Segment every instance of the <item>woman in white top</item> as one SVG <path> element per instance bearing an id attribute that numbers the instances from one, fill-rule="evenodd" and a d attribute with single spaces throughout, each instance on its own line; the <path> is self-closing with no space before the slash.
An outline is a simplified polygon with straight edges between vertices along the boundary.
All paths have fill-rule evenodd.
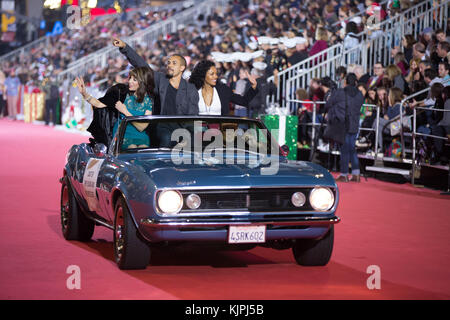
<path id="1" fill-rule="evenodd" d="M 248 78 L 251 84 L 251 87 L 243 96 L 238 94 L 233 93 L 232 89 L 218 80 L 217 70 L 213 61 L 204 60 L 197 63 L 192 72 L 189 81 L 195 85 L 199 93 L 199 115 L 229 115 L 230 111 L 230 103 L 233 103 L 244 106 L 248 106 L 249 102 L 255 97 L 258 91 L 256 79 L 252 76 L 248 75 Z"/>

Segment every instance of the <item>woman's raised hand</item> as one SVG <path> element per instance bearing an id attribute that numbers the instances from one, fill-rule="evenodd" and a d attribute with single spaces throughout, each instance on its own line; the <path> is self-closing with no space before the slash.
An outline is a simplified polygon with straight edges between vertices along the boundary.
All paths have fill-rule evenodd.
<path id="1" fill-rule="evenodd" d="M 257 83 L 256 78 L 252 75 L 249 74 L 247 70 L 246 72 L 246 76 L 247 78 L 250 82 L 253 89 L 256 89 L 257 85 Z"/>
<path id="2" fill-rule="evenodd" d="M 84 81 L 81 77 L 77 77 L 75 80 L 76 85 L 81 95 L 82 95 L 84 98 L 87 93 L 86 87 Z"/>

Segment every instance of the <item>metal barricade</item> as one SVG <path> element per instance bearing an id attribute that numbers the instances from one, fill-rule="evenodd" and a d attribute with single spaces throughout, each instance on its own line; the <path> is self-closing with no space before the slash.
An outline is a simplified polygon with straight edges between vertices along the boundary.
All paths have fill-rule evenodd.
<path id="1" fill-rule="evenodd" d="M 430 109 L 436 112 L 444 112 L 442 113 L 450 112 L 450 110 L 436 109 L 424 107 L 415 107 L 413 110 L 413 133 L 412 131 L 413 142 L 412 165 L 412 169 L 411 182 L 414 186 L 415 181 L 416 159 L 416 137 L 419 136 L 427 137 L 435 139 L 447 140 L 447 137 L 443 137 L 430 134 L 427 134 L 416 132 L 417 128 L 417 110 L 427 110 L 429 111 Z"/>
<path id="2" fill-rule="evenodd" d="M 311 137 L 311 148 L 314 149 L 315 147 L 315 143 L 316 127 L 322 125 L 321 123 L 317 123 L 316 119 L 317 117 L 317 105 L 323 105 L 327 103 L 324 101 L 313 101 L 301 100 L 291 99 L 286 102 L 293 103 L 298 103 L 313 104 L 312 123 L 308 123 L 305 125 L 312 126 Z M 298 109 L 299 108 L 296 108 L 296 113 Z"/>

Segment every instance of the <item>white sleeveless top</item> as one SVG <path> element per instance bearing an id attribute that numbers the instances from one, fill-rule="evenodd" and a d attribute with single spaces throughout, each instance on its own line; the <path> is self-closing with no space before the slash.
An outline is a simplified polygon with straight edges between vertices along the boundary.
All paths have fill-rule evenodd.
<path id="1" fill-rule="evenodd" d="M 219 96 L 217 91 L 216 88 L 213 88 L 213 98 L 211 106 L 207 106 L 204 100 L 202 93 L 202 89 L 201 88 L 198 92 L 199 96 L 199 115 L 221 115 L 221 104 Z"/>

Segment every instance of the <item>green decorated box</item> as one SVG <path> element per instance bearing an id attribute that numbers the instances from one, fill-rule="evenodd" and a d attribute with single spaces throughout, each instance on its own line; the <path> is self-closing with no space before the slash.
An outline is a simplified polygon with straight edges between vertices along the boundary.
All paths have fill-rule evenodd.
<path id="1" fill-rule="evenodd" d="M 280 146 L 285 145 L 289 146 L 289 153 L 287 158 L 291 160 L 297 160 L 297 148 L 298 116 L 286 115 L 288 116 L 270 115 L 261 115 L 261 119 L 269 130 L 271 131 L 271 135 L 273 135 L 278 142 Z"/>

